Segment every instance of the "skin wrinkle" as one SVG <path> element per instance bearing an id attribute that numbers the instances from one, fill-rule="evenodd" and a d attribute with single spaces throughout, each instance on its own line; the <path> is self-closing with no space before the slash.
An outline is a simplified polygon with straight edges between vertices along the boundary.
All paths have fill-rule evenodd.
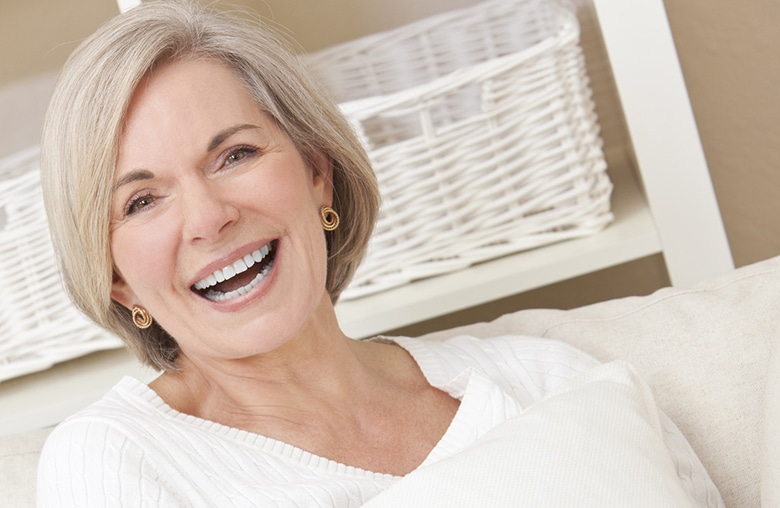
<path id="1" fill-rule="evenodd" d="M 246 129 L 260 129 L 260 126 L 249 124 L 241 124 L 225 129 L 214 136 L 208 145 L 206 151 L 211 152 L 217 148 L 234 134 Z"/>
<path id="2" fill-rule="evenodd" d="M 206 152 L 212 152 L 233 135 L 243 130 L 250 129 L 261 129 L 260 126 L 249 124 L 240 124 L 225 129 L 215 135 L 209 143 Z M 148 170 L 142 169 L 138 169 L 126 174 L 117 180 L 112 189 L 112 195 L 123 186 L 141 180 L 150 180 L 154 178 L 154 173 Z"/>

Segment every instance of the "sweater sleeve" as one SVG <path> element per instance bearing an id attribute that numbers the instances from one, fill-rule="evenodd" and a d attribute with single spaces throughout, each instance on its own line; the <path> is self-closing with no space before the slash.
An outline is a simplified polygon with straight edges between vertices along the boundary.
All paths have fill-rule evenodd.
<path id="1" fill-rule="evenodd" d="M 132 439 L 115 429 L 109 422 L 93 418 L 82 418 L 65 422 L 54 430 L 47 440 L 42 451 L 38 467 L 37 496 L 37 507 L 97 507 L 116 506 L 129 507 L 152 506 L 184 506 L 147 458 L 142 447 L 135 444 Z"/>
<path id="2" fill-rule="evenodd" d="M 674 462 L 683 488 L 694 502 L 696 506 L 712 508 L 721 508 L 725 506 L 718 490 L 705 468 L 685 437 L 673 421 L 659 408 L 658 411 L 663 432 L 663 440 Z"/>

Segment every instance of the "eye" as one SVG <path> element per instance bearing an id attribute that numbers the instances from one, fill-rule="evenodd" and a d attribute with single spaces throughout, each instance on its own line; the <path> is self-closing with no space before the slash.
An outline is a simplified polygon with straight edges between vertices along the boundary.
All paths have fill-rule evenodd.
<path id="1" fill-rule="evenodd" d="M 224 166 L 230 166 L 236 164 L 247 158 L 253 156 L 257 151 L 257 149 L 252 147 L 246 146 L 238 146 L 240 147 L 231 148 L 227 153 L 224 160 Z"/>
<path id="2" fill-rule="evenodd" d="M 156 201 L 156 197 L 149 193 L 134 196 L 127 204 L 125 208 L 125 216 L 131 215 L 138 212 L 142 211 L 147 208 L 151 206 Z"/>

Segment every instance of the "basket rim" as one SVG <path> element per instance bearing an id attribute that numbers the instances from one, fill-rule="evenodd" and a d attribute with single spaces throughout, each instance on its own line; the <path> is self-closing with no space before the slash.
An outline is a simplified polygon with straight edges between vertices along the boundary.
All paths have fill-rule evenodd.
<path id="1" fill-rule="evenodd" d="M 549 51 L 578 45 L 580 35 L 580 26 L 571 4 L 568 0 L 550 0 L 542 3 L 555 14 L 559 23 L 558 30 L 534 44 L 519 51 L 456 69 L 449 73 L 421 84 L 390 93 L 374 95 L 353 100 L 342 101 L 338 104 L 344 114 L 357 122 L 387 110 L 410 105 L 417 105 L 441 94 L 445 94 L 474 82 L 485 81 L 510 70 Z M 313 65 L 318 56 L 326 56 L 340 51 L 355 44 L 367 45 L 376 44 L 390 34 L 394 34 L 417 26 L 426 27 L 433 24 L 439 24 L 473 11 L 480 11 L 490 5 L 505 3 L 522 3 L 528 0 L 490 0 L 465 8 L 447 12 L 411 23 L 398 28 L 352 40 L 303 56 L 307 65 Z"/>
<path id="2" fill-rule="evenodd" d="M 438 96 L 454 91 L 470 84 L 489 80 L 499 75 L 510 71 L 526 62 L 535 58 L 555 47 L 576 43 L 578 37 L 574 34 L 567 34 L 565 39 L 548 38 L 522 51 L 499 57 L 468 67 L 457 69 L 446 75 L 422 84 L 392 93 L 372 96 L 354 100 L 342 102 L 338 104 L 342 112 L 349 117 L 359 121 L 391 109 L 418 105 Z"/>
<path id="3" fill-rule="evenodd" d="M 461 8 L 447 10 L 437 14 L 433 14 L 397 27 L 376 32 L 331 45 L 313 52 L 300 55 L 306 62 L 313 60 L 313 56 L 327 56 L 343 53 L 345 48 L 353 48 L 357 46 L 361 48 L 368 48 L 389 40 L 397 40 L 398 34 L 405 33 L 416 35 L 432 27 L 448 23 L 454 19 L 468 17 L 470 13 L 481 12 L 495 5 L 506 4 L 527 4 L 530 0 L 484 0 L 473 5 Z M 540 2 L 549 7 L 559 9 L 563 12 L 571 13 L 572 2 L 568 0 L 544 0 Z"/>

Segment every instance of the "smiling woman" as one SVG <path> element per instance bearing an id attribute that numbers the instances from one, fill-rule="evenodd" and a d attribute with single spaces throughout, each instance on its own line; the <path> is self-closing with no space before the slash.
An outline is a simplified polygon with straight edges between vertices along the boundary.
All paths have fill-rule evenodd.
<path id="1" fill-rule="evenodd" d="M 239 84 L 244 97 L 274 127 L 273 133 L 287 137 L 309 166 L 325 157 L 332 165 L 333 207 L 341 214 L 344 227 L 328 234 L 329 253 L 327 289 L 334 303 L 346 285 L 363 254 L 376 214 L 378 199 L 375 179 L 364 151 L 336 107 L 308 77 L 282 42 L 266 27 L 255 27 L 182 3 L 160 2 L 121 15 L 104 26 L 74 52 L 64 70 L 52 99 L 42 143 L 43 184 L 53 236 L 67 289 L 86 315 L 123 338 L 146 363 L 163 370 L 172 368 L 179 347 L 164 329 L 156 325 L 140 333 L 132 323 L 129 309 L 108 297 L 116 271 L 109 247 L 109 230 L 123 223 L 115 209 L 117 195 L 131 184 L 153 180 L 153 169 L 142 165 L 120 174 L 114 172 L 120 153 L 119 138 L 129 129 L 126 116 L 141 82 L 149 84 L 152 71 L 174 61 L 205 59 L 222 63 L 222 74 L 229 72 L 233 85 Z M 210 153 L 230 139 L 248 132 L 246 121 L 214 128 L 196 149 Z M 125 216 L 155 204 L 157 196 L 140 193 L 123 203 Z M 232 153 L 220 153 L 226 167 L 252 157 L 254 148 L 235 145 Z M 199 89 L 205 97 L 216 92 L 220 82 L 208 75 Z M 175 146 L 162 147 L 174 154 Z M 236 260 L 227 260 L 219 269 Z"/>
<path id="2" fill-rule="evenodd" d="M 93 320 L 119 335 L 142 361 L 163 371 L 150 385 L 125 377 L 97 403 L 66 420 L 52 432 L 41 454 L 38 485 L 40 506 L 359 506 L 375 498 L 393 506 L 412 473 L 444 471 L 487 439 L 510 456 L 524 445 L 523 416 L 534 407 L 544 415 L 570 400 L 617 401 L 585 408 L 591 420 L 611 422 L 610 434 L 627 427 L 626 441 L 641 443 L 647 453 L 624 454 L 615 462 L 611 448 L 591 439 L 576 457 L 593 457 L 587 450 L 602 451 L 614 475 L 635 471 L 617 497 L 625 501 L 634 493 L 634 477 L 666 507 L 672 499 L 694 499 L 704 506 L 719 506 L 719 496 L 703 467 L 675 426 L 656 409 L 643 384 L 623 365 L 599 366 L 583 353 L 556 341 L 511 336 L 483 341 L 461 336 L 437 344 L 401 337 L 354 342 L 341 331 L 333 307 L 364 253 L 379 202 L 375 179 L 365 153 L 341 114 L 268 30 L 185 2 L 159 1 L 142 5 L 108 23 L 80 46 L 67 63 L 51 101 L 42 144 L 43 187 L 53 237 L 66 285 L 76 304 Z M 554 454 L 553 439 L 534 439 L 553 470 L 571 462 Z M 584 475 L 583 493 L 600 483 L 597 475 Z M 584 428 L 566 417 L 553 419 L 564 428 Z M 480 496 L 497 490 L 488 485 L 475 487 Z M 511 477 L 502 486 L 510 490 L 518 483 Z M 545 404 L 541 402 L 561 392 L 566 396 Z M 614 499 L 613 491 L 590 500 Z M 584 460 L 574 465 L 590 471 Z"/>

